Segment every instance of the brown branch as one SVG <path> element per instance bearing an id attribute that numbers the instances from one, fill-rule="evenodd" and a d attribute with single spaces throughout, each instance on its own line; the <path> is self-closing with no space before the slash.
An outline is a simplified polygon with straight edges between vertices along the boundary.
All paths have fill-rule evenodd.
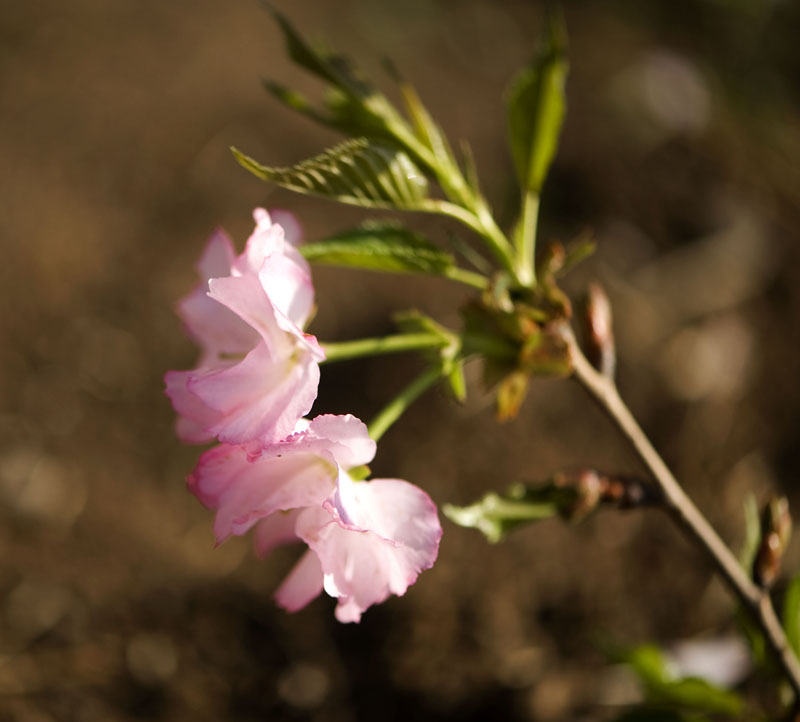
<path id="1" fill-rule="evenodd" d="M 571 334 L 569 341 L 575 378 L 611 418 L 651 473 L 663 496 L 663 506 L 693 540 L 704 549 L 729 587 L 752 616 L 762 631 L 768 644 L 778 659 L 795 694 L 796 700 L 800 700 L 800 663 L 791 649 L 774 609 L 768 591 L 758 586 L 747 574 L 731 551 L 684 491 L 651 443 L 620 396 L 612 379 L 596 370 L 582 353 Z"/>

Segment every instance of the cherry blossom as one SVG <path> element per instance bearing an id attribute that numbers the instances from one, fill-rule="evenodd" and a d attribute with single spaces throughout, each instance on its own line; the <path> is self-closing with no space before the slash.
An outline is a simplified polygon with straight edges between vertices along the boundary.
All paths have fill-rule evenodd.
<path id="1" fill-rule="evenodd" d="M 210 239 L 197 267 L 202 281 L 179 305 L 178 310 L 190 335 L 196 340 L 202 351 L 197 369 L 167 373 L 166 390 L 179 416 L 178 433 L 184 441 L 200 443 L 216 438 L 230 444 L 248 444 L 251 450 L 275 442 L 292 433 L 298 420 L 309 411 L 316 396 L 319 379 L 318 363 L 325 357 L 315 338 L 301 331 L 313 311 L 314 291 L 308 266 L 295 247 L 286 241 L 282 227 L 272 222 L 266 210 L 255 210 L 256 227 L 241 255 L 237 257 L 229 238 L 219 230 Z"/>
<path id="2" fill-rule="evenodd" d="M 377 479 L 367 482 L 354 482 L 347 471 L 372 461 L 376 445 L 369 437 L 366 425 L 354 417 L 325 415 L 298 424 L 296 433 L 277 443 L 264 447 L 256 457 L 240 446 L 221 445 L 203 454 L 188 486 L 208 508 L 215 510 L 214 532 L 219 543 L 232 534 L 241 536 L 253 527 L 256 550 L 263 557 L 277 545 L 298 541 L 305 542 L 309 548 L 276 593 L 277 602 L 289 611 L 299 610 L 323 591 L 338 599 L 336 616 L 342 622 L 357 622 L 370 605 L 384 601 L 390 594 L 403 595 L 421 571 L 432 566 L 436 558 L 441 530 L 435 506 L 426 493 L 408 482 L 395 479 Z"/>

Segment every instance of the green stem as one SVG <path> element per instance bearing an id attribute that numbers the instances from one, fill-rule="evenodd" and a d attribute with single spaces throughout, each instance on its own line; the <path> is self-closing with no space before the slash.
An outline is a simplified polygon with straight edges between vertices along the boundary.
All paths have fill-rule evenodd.
<path id="1" fill-rule="evenodd" d="M 487 278 L 479 273 L 478 273 L 459 267 L 454 266 L 444 271 L 444 276 L 454 281 L 460 282 L 480 290 L 484 290 L 488 287 L 489 283 Z"/>
<path id="2" fill-rule="evenodd" d="M 417 398 L 436 382 L 443 374 L 442 367 L 437 365 L 427 369 L 398 394 L 372 421 L 368 426 L 370 437 L 377 442 L 391 426 Z"/>
<path id="3" fill-rule="evenodd" d="M 510 243 L 488 213 L 482 214 L 481 218 L 471 211 L 453 203 L 436 199 L 426 199 L 419 202 L 414 206 L 414 210 L 431 213 L 447 215 L 459 221 L 471 229 L 485 240 L 490 250 L 505 269 L 509 271 L 518 281 L 513 249 Z"/>
<path id="4" fill-rule="evenodd" d="M 337 342 L 324 342 L 320 344 L 325 352 L 327 362 L 346 360 L 368 356 L 441 348 L 450 344 L 451 340 L 438 333 L 415 333 L 411 334 L 400 334 L 383 337 L 358 339 L 353 341 Z"/>
<path id="5" fill-rule="evenodd" d="M 539 206 L 539 193 L 528 189 L 524 195 L 520 231 L 517 239 L 516 252 L 516 268 L 521 282 L 528 287 L 536 285 L 535 262 L 535 247 L 537 230 Z"/>

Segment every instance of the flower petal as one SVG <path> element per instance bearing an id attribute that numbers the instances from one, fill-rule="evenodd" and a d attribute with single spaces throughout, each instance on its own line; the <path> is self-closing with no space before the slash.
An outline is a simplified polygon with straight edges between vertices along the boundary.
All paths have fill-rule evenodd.
<path id="1" fill-rule="evenodd" d="M 199 372 L 187 371 L 169 371 L 165 376 L 166 393 L 169 397 L 175 410 L 179 415 L 176 430 L 180 439 L 187 443 L 205 443 L 215 438 L 207 430 L 219 417 L 219 412 L 209 407 L 199 398 L 188 390 L 188 383 L 191 379 L 196 377 Z"/>
<path id="2" fill-rule="evenodd" d="M 251 462 L 244 447 L 223 444 L 209 450 L 203 454 L 188 481 L 189 488 L 206 507 L 217 511 L 214 522 L 214 533 L 219 543 L 231 535 L 242 535 L 260 520 L 278 512 L 300 507 L 319 506 L 334 488 L 338 470 L 330 454 L 295 453 L 282 456 L 261 458 Z"/>
<path id="3" fill-rule="evenodd" d="M 315 554 L 309 550 L 301 558 L 278 589 L 275 595 L 276 602 L 287 611 L 294 612 L 304 607 L 321 593 L 323 586 L 323 576 L 319 560 Z"/>
<path id="4" fill-rule="evenodd" d="M 330 515 L 327 520 L 317 509 L 309 509 L 298 517 L 296 532 L 318 556 L 324 575 L 324 588 L 330 595 L 338 597 L 337 617 L 342 621 L 358 621 L 362 613 L 373 604 L 382 602 L 391 594 L 402 595 L 424 569 L 430 568 L 436 560 L 441 532 L 435 505 L 422 490 L 402 480 L 384 479 L 354 483 L 344 474 L 340 474 L 339 487 L 344 487 L 344 494 L 338 494 L 323 506 Z M 347 507 L 342 506 L 346 499 Z"/>
<path id="5" fill-rule="evenodd" d="M 265 344 L 261 343 L 239 363 L 216 372 L 195 376 L 188 381 L 188 390 L 199 397 L 205 405 L 221 412 L 218 421 L 207 429 L 223 443 L 240 444 L 252 442 L 263 445 L 275 442 L 292 433 L 298 420 L 309 411 L 316 397 L 319 380 L 319 367 L 309 353 L 297 353 L 292 357 L 275 359 Z"/>
<path id="6" fill-rule="evenodd" d="M 262 558 L 278 546 L 299 540 L 295 530 L 297 517 L 303 509 L 291 509 L 293 510 L 276 512 L 258 522 L 254 528 L 254 546 L 257 555 Z"/>

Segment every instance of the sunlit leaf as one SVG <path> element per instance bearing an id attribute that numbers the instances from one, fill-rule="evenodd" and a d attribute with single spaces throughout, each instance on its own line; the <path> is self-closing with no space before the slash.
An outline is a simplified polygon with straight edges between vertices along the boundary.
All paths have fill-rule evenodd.
<path id="1" fill-rule="evenodd" d="M 298 248 L 309 262 L 384 271 L 442 274 L 455 265 L 451 255 L 437 248 L 422 236 L 405 228 L 390 224 L 371 225 L 342 232 L 323 241 L 305 244 Z"/>
<path id="2" fill-rule="evenodd" d="M 531 64 L 521 70 L 513 80 L 509 91 L 507 104 L 510 147 L 521 185 L 525 189 L 536 193 L 540 191 L 556 150 L 566 105 L 564 91 L 568 66 L 566 56 L 565 30 L 560 15 L 553 14 L 550 19 L 545 47 Z"/>
<path id="3" fill-rule="evenodd" d="M 357 206 L 409 209 L 419 208 L 421 201 L 427 197 L 427 181 L 419 169 L 403 151 L 387 144 L 372 142 L 365 138 L 356 138 L 344 142 L 317 156 L 290 167 L 278 168 L 263 165 L 234 148 L 231 149 L 239 163 L 257 177 L 296 192 L 320 196 Z"/>

